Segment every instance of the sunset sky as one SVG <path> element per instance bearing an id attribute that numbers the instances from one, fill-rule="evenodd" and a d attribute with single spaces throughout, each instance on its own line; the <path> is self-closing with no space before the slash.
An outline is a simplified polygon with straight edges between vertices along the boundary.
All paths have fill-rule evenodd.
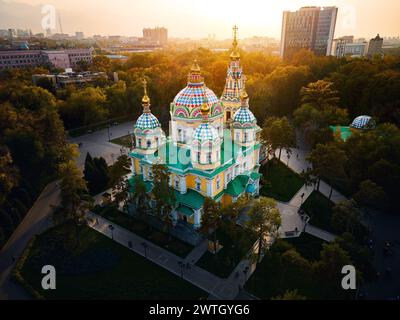
<path id="1" fill-rule="evenodd" d="M 60 14 L 64 33 L 72 34 L 76 31 L 83 31 L 87 35 L 99 34 L 107 35 L 117 34 L 131 36 L 142 36 L 142 27 L 164 26 L 168 28 L 170 37 L 189 37 L 196 38 L 205 37 L 209 34 L 215 34 L 218 39 L 231 37 L 231 26 L 236 23 L 239 27 L 240 37 L 246 37 L 255 35 L 264 36 L 280 37 L 282 14 L 283 10 L 294 10 L 306 5 L 328 6 L 333 5 L 339 7 L 339 13 L 335 36 L 350 34 L 369 38 L 379 33 L 384 36 L 400 36 L 400 0 L 243 0 L 202 0 L 198 1 L 178 0 L 40 0 L 0 0 L 0 28 L 32 28 L 33 32 L 42 32 L 40 25 L 41 15 L 41 8 L 43 4 L 53 4 Z"/>

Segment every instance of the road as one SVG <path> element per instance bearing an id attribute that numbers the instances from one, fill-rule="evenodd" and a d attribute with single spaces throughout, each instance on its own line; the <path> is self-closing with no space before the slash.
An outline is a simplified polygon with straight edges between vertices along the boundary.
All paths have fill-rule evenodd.
<path id="1" fill-rule="evenodd" d="M 11 271 L 19 257 L 25 248 L 27 244 L 33 236 L 42 232 L 52 225 L 52 217 L 51 215 L 53 211 L 52 205 L 58 205 L 60 201 L 60 191 L 57 180 L 49 184 L 43 191 L 39 197 L 1 251 L 0 256 L 0 299 L 29 299 L 29 297 L 25 291 L 10 280 Z"/>
<path id="2" fill-rule="evenodd" d="M 108 141 L 108 128 L 96 131 L 92 132 L 94 133 L 87 134 L 77 137 L 69 138 L 68 142 L 77 144 L 82 143 L 81 147 L 79 149 L 80 155 L 77 160 L 77 164 L 79 168 L 83 168 L 87 152 L 89 152 L 92 157 L 103 157 L 110 166 L 116 158 L 121 154 L 121 146 L 112 143 Z M 119 137 L 124 136 L 132 132 L 133 128 L 133 122 L 126 122 L 115 126 L 110 127 L 110 134 L 111 140 Z"/>

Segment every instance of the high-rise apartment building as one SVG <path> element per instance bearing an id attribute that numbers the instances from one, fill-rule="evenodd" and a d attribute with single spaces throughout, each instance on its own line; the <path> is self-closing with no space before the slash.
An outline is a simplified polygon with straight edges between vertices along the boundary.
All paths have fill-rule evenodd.
<path id="1" fill-rule="evenodd" d="M 338 8 L 336 7 L 303 7 L 299 10 L 294 12 L 288 11 L 283 11 L 281 46 L 280 54 L 284 59 L 291 58 L 294 54 L 302 49 L 308 49 L 312 51 L 317 55 L 328 55 L 331 53 L 337 16 Z"/>
<path id="2" fill-rule="evenodd" d="M 144 28 L 143 31 L 143 37 L 145 41 L 148 41 L 155 42 L 158 44 L 166 44 L 168 40 L 168 29 L 167 29 L 163 27 L 157 27 L 155 28 Z"/>
<path id="3" fill-rule="evenodd" d="M 383 38 L 380 37 L 379 34 L 374 38 L 373 38 L 369 41 L 368 52 L 367 54 L 370 59 L 376 55 L 382 55 L 383 53 L 382 49 L 383 43 Z"/>

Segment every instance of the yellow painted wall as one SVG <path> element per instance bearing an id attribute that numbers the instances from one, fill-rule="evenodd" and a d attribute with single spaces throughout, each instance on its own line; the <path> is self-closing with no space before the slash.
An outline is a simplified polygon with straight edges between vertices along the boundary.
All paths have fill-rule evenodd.
<path id="1" fill-rule="evenodd" d="M 140 162 L 139 164 L 140 160 L 138 159 L 134 159 L 134 163 L 135 173 L 136 175 L 140 174 Z"/>
<path id="2" fill-rule="evenodd" d="M 224 184 L 224 175 L 225 174 L 221 173 L 220 174 L 215 177 L 214 176 L 213 183 L 213 197 L 215 196 L 223 190 Z M 218 176 L 220 179 L 220 187 L 221 188 L 217 189 L 217 182 Z"/>
<path id="3" fill-rule="evenodd" d="M 186 184 L 187 188 L 192 188 L 190 189 L 196 190 L 196 180 L 199 178 L 201 181 L 201 192 L 202 192 L 206 193 L 207 189 L 206 183 L 206 179 L 193 175 L 190 174 L 186 176 Z"/>

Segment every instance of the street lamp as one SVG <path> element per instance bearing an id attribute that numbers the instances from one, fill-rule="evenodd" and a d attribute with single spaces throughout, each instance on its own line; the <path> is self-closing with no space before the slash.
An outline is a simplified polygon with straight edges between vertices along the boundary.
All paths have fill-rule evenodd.
<path id="1" fill-rule="evenodd" d="M 144 249 L 144 253 L 146 260 L 147 258 L 147 252 L 148 244 L 145 242 L 143 242 L 141 243 Z"/>
<path id="2" fill-rule="evenodd" d="M 114 240 L 113 235 L 114 226 L 110 224 L 109 226 L 108 226 L 111 232 L 111 236 L 112 240 Z"/>

